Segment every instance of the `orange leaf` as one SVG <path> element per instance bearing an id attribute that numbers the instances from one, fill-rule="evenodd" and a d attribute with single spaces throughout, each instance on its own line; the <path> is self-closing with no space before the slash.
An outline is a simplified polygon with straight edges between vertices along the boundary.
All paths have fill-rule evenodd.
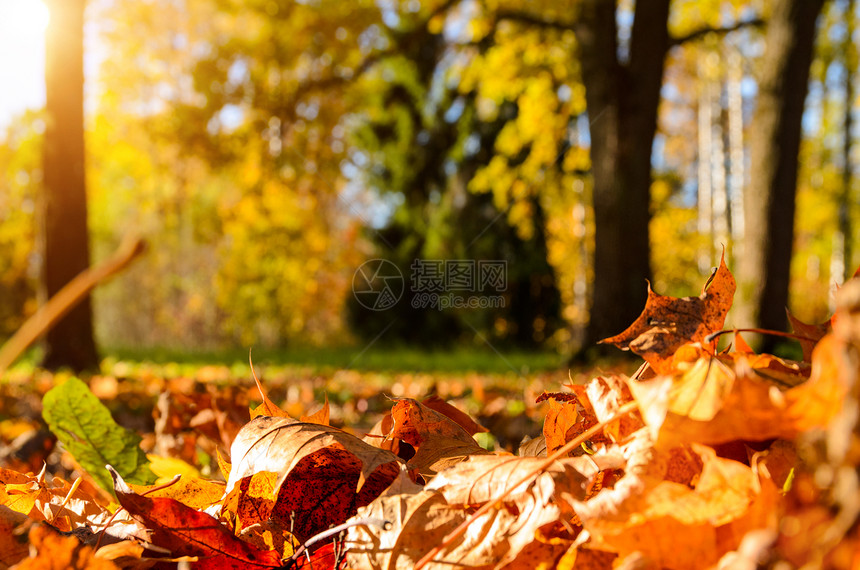
<path id="1" fill-rule="evenodd" d="M 83 544 L 75 537 L 62 535 L 53 529 L 38 524 L 29 531 L 29 541 L 37 554 L 14 567 L 19 570 L 116 570 L 117 566 L 108 560 L 97 558 L 92 548 Z"/>
<path id="2" fill-rule="evenodd" d="M 695 570 L 713 565 L 724 552 L 737 548 L 746 532 L 762 528 L 775 528 L 778 494 L 771 480 L 757 476 L 748 466 L 735 461 L 717 457 L 713 449 L 693 444 L 692 449 L 702 460 L 701 475 L 693 487 L 668 481 L 649 482 L 646 473 L 658 464 L 650 459 L 639 481 L 634 484 L 626 482 L 636 470 L 631 469 L 617 482 L 615 489 L 602 491 L 598 496 L 575 507 L 592 539 L 590 547 L 617 552 L 621 557 L 638 552 L 654 562 L 654 567 Z M 617 494 L 618 500 L 605 500 Z M 648 459 L 647 450 L 643 458 Z"/>
<path id="3" fill-rule="evenodd" d="M 259 393 L 262 399 L 262 404 L 250 410 L 250 415 L 251 419 L 261 416 L 278 417 L 291 417 L 269 399 L 259 379 L 256 374 L 249 351 L 249 362 L 251 369 L 252 375 Z"/>
<path id="4" fill-rule="evenodd" d="M 754 351 L 745 340 L 739 331 L 735 335 L 735 350 L 740 353 L 747 354 L 754 354 Z"/>
<path id="5" fill-rule="evenodd" d="M 479 424 L 467 414 L 442 399 L 437 395 L 433 395 L 423 400 L 422 404 L 450 418 L 464 429 L 471 435 L 478 433 L 484 433 L 489 431 L 487 428 Z"/>
<path id="6" fill-rule="evenodd" d="M 568 432 L 576 428 L 580 418 L 574 402 L 559 402 L 553 398 L 549 398 L 549 406 L 543 428 L 543 434 L 545 438 L 547 453 L 551 454 L 564 445 L 569 440 Z"/>
<path id="7" fill-rule="evenodd" d="M 811 362 L 812 353 L 815 346 L 831 329 L 831 321 L 829 320 L 820 324 L 808 324 L 798 319 L 786 308 L 786 312 L 792 328 L 793 332 L 800 336 L 806 337 L 812 340 L 802 339 L 798 339 L 802 349 L 804 361 Z"/>
<path id="8" fill-rule="evenodd" d="M 391 412 L 394 425 L 388 436 L 402 440 L 412 446 L 416 452 L 406 465 L 418 469 L 423 476 L 431 476 L 442 469 L 455 464 L 469 456 L 488 454 L 465 429 L 448 417 L 412 399 L 405 398 L 397 401 Z"/>
<path id="9" fill-rule="evenodd" d="M 731 307 L 736 285 L 734 278 L 726 266 L 723 253 L 719 267 L 699 297 L 677 298 L 655 294 L 648 284 L 648 298 L 642 314 L 623 333 L 601 340 L 600 343 L 611 343 L 624 350 L 630 350 L 646 359 L 658 374 L 671 372 L 671 360 L 674 353 L 683 343 L 703 341 L 707 335 L 722 328 L 727 314 Z"/>
<path id="10" fill-rule="evenodd" d="M 327 395 L 325 395 L 325 401 L 323 407 L 318 411 L 313 414 L 306 416 L 301 416 L 300 421 L 310 423 L 315 423 L 326 426 L 330 425 L 330 409 Z"/>

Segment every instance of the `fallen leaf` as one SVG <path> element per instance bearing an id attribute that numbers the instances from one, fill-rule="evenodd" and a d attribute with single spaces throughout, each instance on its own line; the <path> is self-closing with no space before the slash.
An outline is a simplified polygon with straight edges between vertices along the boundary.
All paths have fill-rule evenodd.
<path id="1" fill-rule="evenodd" d="M 468 434 L 473 436 L 477 433 L 485 433 L 489 431 L 487 428 L 479 424 L 467 414 L 448 402 L 442 399 L 438 395 L 434 395 L 422 400 L 422 404 L 446 416 L 462 427 Z"/>
<path id="2" fill-rule="evenodd" d="M 473 457 L 439 473 L 424 490 L 397 494 L 385 493 L 359 512 L 352 520 L 367 519 L 386 520 L 387 526 L 363 525 L 349 528 L 346 539 L 348 565 L 362 568 L 410 568 L 479 506 L 507 493 L 501 508 L 490 510 L 471 524 L 469 530 L 425 567 L 434 570 L 445 568 L 534 568 L 536 560 L 546 561 L 560 558 L 570 544 L 570 535 L 564 540 L 541 540 L 549 526 L 553 526 L 565 513 L 572 515 L 568 502 L 570 496 L 584 497 L 588 477 L 579 472 L 578 467 L 595 474 L 595 465 L 588 458 L 573 458 L 557 461 L 548 470 L 534 472 L 544 459 L 486 455 Z"/>
<path id="3" fill-rule="evenodd" d="M 219 501 L 224 494 L 225 486 L 223 482 L 212 481 L 196 477 L 182 477 L 172 485 L 141 486 L 129 484 L 134 492 L 153 498 L 169 498 L 174 499 L 192 508 L 200 510 L 204 509 Z"/>
<path id="4" fill-rule="evenodd" d="M 21 526 L 29 519 L 25 516 L 12 510 L 2 505 L 3 497 L 3 493 L 0 489 L 0 568 L 7 568 L 15 564 L 28 556 L 29 549 L 26 541 L 22 534 L 27 534 L 20 531 Z"/>
<path id="5" fill-rule="evenodd" d="M 118 425 L 113 419 L 109 411 L 90 391 L 86 384 L 76 378 L 71 378 L 62 384 L 51 389 L 43 398 L 43 416 L 49 427 L 81 466 L 107 491 L 113 488 L 110 477 L 104 469 L 105 464 L 116 465 L 120 473 L 132 482 L 142 484 L 152 484 L 156 477 L 149 468 L 144 452 L 139 447 L 141 439 L 139 435 Z"/>
<path id="6" fill-rule="evenodd" d="M 546 417 L 544 421 L 543 432 L 545 443 L 546 452 L 551 454 L 566 444 L 568 440 L 576 436 L 581 418 L 577 412 L 575 402 L 562 402 L 550 397 Z"/>
<path id="7" fill-rule="evenodd" d="M 310 423 L 315 423 L 326 426 L 330 425 L 330 409 L 327 394 L 325 397 L 325 401 L 322 408 L 313 414 L 301 417 L 299 421 Z"/>
<path id="8" fill-rule="evenodd" d="M 393 426 L 387 436 L 404 441 L 414 448 L 416 454 L 408 460 L 407 466 L 416 468 L 421 475 L 429 478 L 439 471 L 457 463 L 472 455 L 480 455 L 490 453 L 481 447 L 465 429 L 448 417 L 412 399 L 405 398 L 397 401 L 391 411 Z"/>
<path id="9" fill-rule="evenodd" d="M 234 441 L 231 450 L 232 463 L 225 493 L 230 493 L 239 480 L 262 471 L 271 471 L 280 475 L 273 491 L 277 493 L 286 478 L 303 458 L 321 449 L 337 444 L 357 458 L 361 465 L 356 491 L 360 490 L 365 481 L 377 470 L 391 463 L 397 471 L 399 460 L 393 453 L 371 446 L 354 436 L 336 428 L 310 423 L 304 423 L 288 418 L 275 418 L 262 416 L 252 420 L 244 426 Z"/>
<path id="10" fill-rule="evenodd" d="M 701 475 L 693 487 L 668 481 L 657 481 L 650 478 L 658 464 L 650 463 L 657 456 L 647 453 L 638 455 L 647 462 L 625 473 L 613 490 L 603 489 L 594 499 L 573 505 L 591 536 L 590 547 L 617 553 L 621 557 L 639 552 L 660 567 L 682 570 L 694 570 L 715 564 L 723 553 L 737 548 L 746 532 L 763 528 L 775 528 L 777 520 L 776 507 L 778 492 L 770 479 L 757 476 L 749 467 L 735 461 L 717 457 L 712 449 L 694 444 L 692 448 L 700 457 L 703 465 Z M 635 479 L 629 487 L 625 481 L 629 476 Z"/>
<path id="11" fill-rule="evenodd" d="M 803 338 L 798 339 L 802 349 L 804 361 L 811 362 L 812 353 L 815 346 L 831 329 L 831 321 L 829 320 L 820 324 L 808 324 L 795 317 L 787 308 L 786 310 L 787 316 L 791 325 L 792 331 Z"/>
<path id="12" fill-rule="evenodd" d="M 154 545 L 166 549 L 175 557 L 194 556 L 200 559 L 199 566 L 214 569 L 243 568 L 277 568 L 281 566 L 281 557 L 276 551 L 261 551 L 233 535 L 230 530 L 209 514 L 195 510 L 173 499 L 167 498 L 152 498 L 135 493 L 112 468 L 108 467 L 114 481 L 115 491 L 120 504 L 137 520 L 151 531 L 151 540 Z"/>
<path id="13" fill-rule="evenodd" d="M 117 570 L 117 566 L 110 561 L 96 557 L 92 548 L 83 544 L 76 538 L 72 536 L 63 536 L 55 530 L 43 525 L 35 525 L 30 531 L 28 540 L 37 554 L 24 560 L 14 567 L 17 570 Z"/>
<path id="14" fill-rule="evenodd" d="M 727 314 L 731 307 L 736 286 L 735 280 L 725 263 L 724 252 L 719 267 L 699 297 L 675 298 L 654 293 L 648 284 L 648 298 L 642 314 L 622 333 L 599 342 L 612 344 L 624 350 L 629 350 L 643 357 L 658 374 L 671 373 L 671 360 L 675 351 L 681 346 L 690 342 L 703 342 L 707 335 L 722 328 Z"/>

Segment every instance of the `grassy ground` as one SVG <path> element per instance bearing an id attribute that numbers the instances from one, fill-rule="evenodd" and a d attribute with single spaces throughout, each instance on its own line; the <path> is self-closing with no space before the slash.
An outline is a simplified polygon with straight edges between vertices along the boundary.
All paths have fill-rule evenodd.
<path id="1" fill-rule="evenodd" d="M 558 369 L 564 366 L 564 358 L 556 352 L 536 352 L 501 350 L 497 352 L 489 349 L 458 349 L 446 351 L 428 351 L 406 347 L 335 347 L 334 348 L 253 349 L 251 353 L 254 363 L 259 365 L 311 367 L 316 370 L 347 369 L 363 371 L 465 372 L 494 373 L 503 374 L 511 372 L 522 374 Z M 172 363 L 195 366 L 210 364 L 247 367 L 249 352 L 243 349 L 217 352 L 194 352 L 165 349 L 131 349 L 117 348 L 104 351 L 110 360 L 122 360 L 160 364 Z"/>
<path id="2" fill-rule="evenodd" d="M 508 448 L 526 434 L 533 435 L 540 427 L 541 413 L 534 401 L 543 391 L 562 391 L 565 384 L 586 381 L 603 370 L 631 367 L 627 364 L 607 363 L 596 368 L 570 369 L 559 354 L 547 352 L 468 350 L 433 352 L 399 348 L 375 347 L 364 351 L 350 348 L 294 350 L 254 350 L 253 357 L 255 368 L 269 397 L 297 417 L 319 408 L 326 399 L 331 403 L 333 424 L 366 430 L 392 406 L 392 398 L 406 397 L 420 399 L 434 393 L 483 421 Z M 118 421 L 145 433 L 152 430 L 155 404 L 162 393 L 240 393 L 242 400 L 252 404 L 261 401 L 248 364 L 248 353 L 240 350 L 214 353 L 195 353 L 165 350 L 105 350 L 99 373 L 81 375 L 96 395 L 110 407 Z M 39 353 L 33 351 L 0 379 L 0 421 L 24 416 L 37 424 L 40 420 L 42 395 L 67 374 L 53 375 L 37 368 Z"/>

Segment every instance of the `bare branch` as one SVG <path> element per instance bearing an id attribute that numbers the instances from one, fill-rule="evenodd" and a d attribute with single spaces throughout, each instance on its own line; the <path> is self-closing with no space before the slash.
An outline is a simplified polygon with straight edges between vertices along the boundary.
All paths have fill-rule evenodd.
<path id="1" fill-rule="evenodd" d="M 681 45 L 688 42 L 698 40 L 710 34 L 724 35 L 744 28 L 751 27 L 759 28 L 763 26 L 765 22 L 762 18 L 754 18 L 752 19 L 739 21 L 731 25 L 723 27 L 704 27 L 684 35 L 676 37 L 670 38 L 670 48 Z"/>
<path id="2" fill-rule="evenodd" d="M 495 15 L 497 21 L 508 20 L 531 25 L 539 27 L 564 31 L 574 31 L 575 22 L 570 22 L 544 18 L 538 15 L 524 11 L 504 10 L 498 10 Z"/>

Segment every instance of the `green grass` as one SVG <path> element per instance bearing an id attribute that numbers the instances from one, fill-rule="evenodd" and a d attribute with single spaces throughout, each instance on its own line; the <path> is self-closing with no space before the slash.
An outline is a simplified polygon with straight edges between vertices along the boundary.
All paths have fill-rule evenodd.
<path id="1" fill-rule="evenodd" d="M 348 369 L 363 371 L 394 371 L 463 373 L 470 372 L 500 374 L 524 374 L 557 369 L 565 367 L 564 357 L 549 351 L 532 352 L 517 350 L 465 349 L 461 348 L 445 351 L 426 351 L 413 348 L 377 347 L 338 347 L 336 348 L 254 349 L 252 355 L 254 363 L 261 366 L 291 366 L 308 367 L 315 370 Z M 172 363 L 182 366 L 222 365 L 247 369 L 248 354 L 247 350 L 203 351 L 176 350 L 167 348 L 155 349 L 117 348 L 102 350 L 103 356 L 109 361 L 147 362 L 160 365 Z"/>

